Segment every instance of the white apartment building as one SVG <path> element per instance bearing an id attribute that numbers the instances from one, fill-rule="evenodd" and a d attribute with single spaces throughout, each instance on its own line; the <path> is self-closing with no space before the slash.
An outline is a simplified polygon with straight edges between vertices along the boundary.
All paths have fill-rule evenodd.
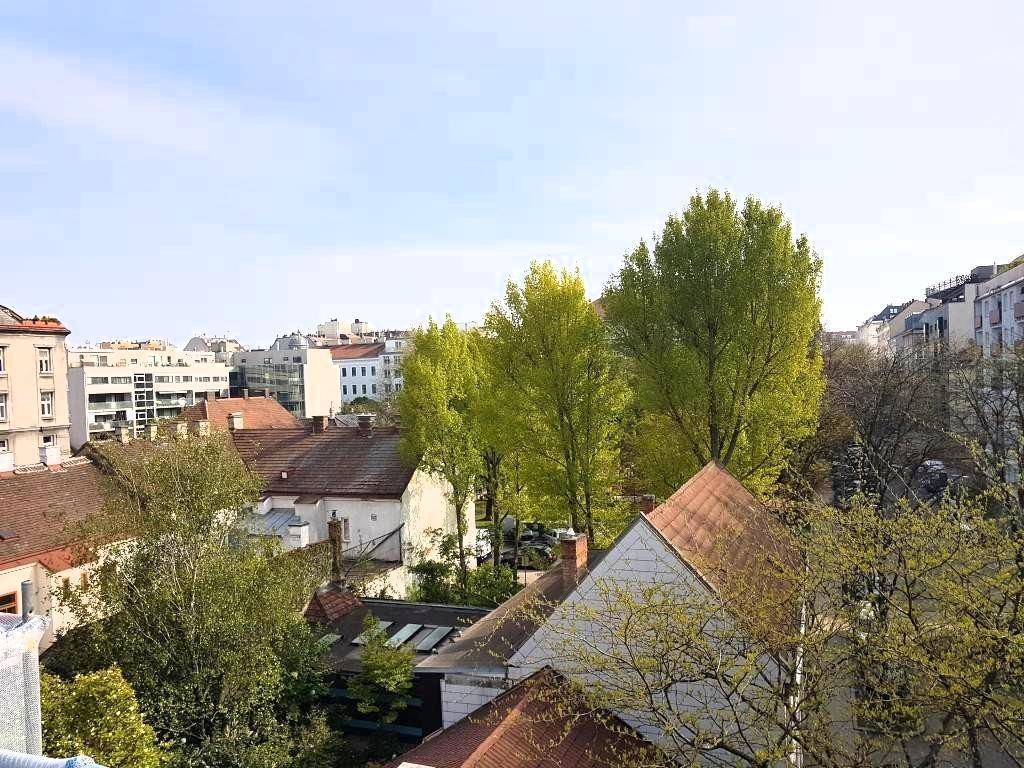
<path id="1" fill-rule="evenodd" d="M 338 368 L 342 401 L 347 404 L 360 397 L 378 400 L 391 398 L 402 389 L 401 363 L 404 356 L 409 350 L 410 340 L 404 335 L 394 334 L 384 340 L 373 343 L 360 343 L 337 345 L 330 348 L 334 364 Z"/>
<path id="2" fill-rule="evenodd" d="M 70 331 L 55 318 L 47 317 L 26 318 L 6 307 L 0 306 L 0 472 L 8 471 L 14 466 L 38 464 L 46 451 L 59 451 L 56 457 L 70 452 L 67 359 L 65 340 Z"/>
<path id="3" fill-rule="evenodd" d="M 271 349 L 240 351 L 232 354 L 231 388 L 234 394 L 240 396 L 246 390 L 253 395 L 270 395 L 297 418 L 331 415 L 339 410 L 342 404 L 338 371 L 333 363 L 331 349 L 314 346 L 306 335 L 295 333 L 276 340 Z"/>
<path id="4" fill-rule="evenodd" d="M 931 346 L 943 344 L 955 346 L 973 340 L 975 336 L 975 319 L 974 302 L 978 295 L 980 286 L 996 274 L 996 265 L 984 265 L 973 268 L 969 274 L 959 275 L 926 288 L 926 296 L 934 305 L 923 311 L 922 315 L 925 343 Z"/>
<path id="5" fill-rule="evenodd" d="M 973 305 L 974 317 L 974 340 L 983 349 L 986 356 L 996 355 L 1024 339 L 1024 263 L 1009 266 L 978 286 Z"/>
<path id="6" fill-rule="evenodd" d="M 192 337 L 183 349 L 189 352 L 205 352 L 214 354 L 216 361 L 228 363 L 233 353 L 245 350 L 244 346 L 235 339 L 223 337 L 201 335 Z"/>
<path id="7" fill-rule="evenodd" d="M 111 438 L 119 427 L 127 427 L 131 435 L 140 436 L 145 425 L 150 421 L 175 417 L 185 408 L 203 400 L 227 396 L 229 392 L 229 366 L 217 361 L 213 352 L 188 352 L 177 348 L 153 349 L 117 349 L 94 347 L 70 350 L 68 377 L 71 420 L 71 445 L 76 450 L 89 440 Z"/>

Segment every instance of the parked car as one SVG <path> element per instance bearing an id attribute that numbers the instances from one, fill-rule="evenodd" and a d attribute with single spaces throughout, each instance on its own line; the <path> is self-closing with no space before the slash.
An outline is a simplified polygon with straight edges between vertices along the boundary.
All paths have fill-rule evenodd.
<path id="1" fill-rule="evenodd" d="M 534 569 L 546 569 L 555 559 L 550 547 L 543 544 L 528 544 L 521 547 L 519 553 L 519 566 L 523 568 Z"/>

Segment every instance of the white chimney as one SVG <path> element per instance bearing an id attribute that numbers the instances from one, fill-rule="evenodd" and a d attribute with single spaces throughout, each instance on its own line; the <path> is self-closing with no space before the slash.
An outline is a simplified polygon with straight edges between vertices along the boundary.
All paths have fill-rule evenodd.
<path id="1" fill-rule="evenodd" d="M 39 448 L 39 452 L 40 462 L 48 466 L 59 466 L 61 463 L 61 452 L 59 446 L 55 445 L 46 445 Z"/>
<path id="2" fill-rule="evenodd" d="M 147 438 L 151 441 L 157 440 L 158 436 L 158 425 L 154 423 L 150 423 L 146 425 Z"/>
<path id="3" fill-rule="evenodd" d="M 175 422 L 175 433 L 177 438 L 182 439 L 187 438 L 188 434 L 188 423 L 183 421 Z"/>
<path id="4" fill-rule="evenodd" d="M 13 471 L 15 465 L 13 452 L 5 451 L 0 452 L 0 473 L 11 472 Z"/>
<path id="5" fill-rule="evenodd" d="M 229 415 L 229 429 L 234 431 L 243 429 L 244 421 L 244 414 L 241 412 L 234 412 Z"/>
<path id="6" fill-rule="evenodd" d="M 128 426 L 122 426 L 117 428 L 116 432 L 118 441 L 123 444 L 127 444 L 130 439 L 130 434 Z"/>
<path id="7" fill-rule="evenodd" d="M 203 419 L 196 422 L 195 430 L 197 435 L 201 437 L 206 437 L 210 436 L 210 421 Z"/>

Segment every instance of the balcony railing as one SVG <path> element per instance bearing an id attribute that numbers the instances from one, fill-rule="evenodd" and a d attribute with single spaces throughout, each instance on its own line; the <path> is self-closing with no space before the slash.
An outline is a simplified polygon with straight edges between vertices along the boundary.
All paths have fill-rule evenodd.
<path id="1" fill-rule="evenodd" d="M 96 410 L 100 411 L 105 410 L 124 410 L 133 407 L 132 401 L 127 401 L 88 402 L 88 410 Z"/>
<path id="2" fill-rule="evenodd" d="M 994 326 L 1001 324 L 1001 307 L 996 307 L 990 311 L 989 320 L 990 325 Z"/>

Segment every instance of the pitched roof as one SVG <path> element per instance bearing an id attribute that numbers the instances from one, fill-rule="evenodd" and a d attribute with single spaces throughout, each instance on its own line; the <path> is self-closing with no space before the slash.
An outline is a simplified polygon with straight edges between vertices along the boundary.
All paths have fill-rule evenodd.
<path id="1" fill-rule="evenodd" d="M 183 409 L 179 415 L 178 419 L 193 423 L 202 420 L 208 420 L 214 430 L 227 431 L 229 427 L 229 415 L 238 412 L 243 414 L 243 428 L 261 429 L 274 428 L 293 428 L 299 425 L 299 421 L 274 398 L 253 396 L 251 397 L 235 397 L 206 400 Z"/>
<path id="2" fill-rule="evenodd" d="M 717 462 L 710 462 L 662 504 L 643 516 L 713 590 L 736 592 L 736 588 L 752 597 L 774 591 L 776 597 L 784 598 L 786 572 L 799 566 L 799 555 L 787 531 L 747 489 Z"/>
<path id="3" fill-rule="evenodd" d="M 369 498 L 401 498 L 416 469 L 403 462 L 399 452 L 400 433 L 396 428 L 378 427 L 369 435 L 362 434 L 358 428 L 329 424 L 323 432 L 316 433 L 310 424 L 292 428 L 235 430 L 232 435 L 236 448 L 248 466 L 267 480 L 266 493 L 285 495 L 343 496 Z"/>
<path id="4" fill-rule="evenodd" d="M 380 356 L 384 351 L 386 344 L 382 343 L 357 343 L 331 346 L 330 351 L 334 360 L 371 358 Z"/>
<path id="5" fill-rule="evenodd" d="M 501 666 L 534 634 L 541 624 L 574 589 L 575 585 L 564 578 L 560 560 L 551 568 L 462 633 L 460 638 L 417 665 L 425 671 L 449 669 L 482 668 Z M 587 569 L 592 569 L 607 551 L 591 551 Z"/>
<path id="6" fill-rule="evenodd" d="M 23 333 L 69 335 L 70 331 L 56 318 L 48 316 L 27 318 L 20 315 L 10 308 L 0 305 L 0 331 L 7 333 Z"/>
<path id="7" fill-rule="evenodd" d="M 351 613 L 362 605 L 359 599 L 351 589 L 334 583 L 329 583 L 316 589 L 304 612 L 305 619 L 322 623 L 332 623 L 343 618 Z"/>
<path id="8" fill-rule="evenodd" d="M 466 718 L 421 744 L 390 763 L 388 768 L 410 765 L 442 768 L 592 768 L 622 764 L 623 757 L 635 750 L 647 756 L 654 751 L 650 745 L 618 718 L 602 713 L 587 713 L 571 718 L 550 704 L 560 700 L 558 688 L 566 683 L 549 670 L 541 670 L 504 693 Z"/>
<path id="9" fill-rule="evenodd" d="M 19 564 L 39 562 L 52 571 L 68 567 L 75 559 L 70 546 L 75 543 L 74 525 L 100 512 L 103 505 L 102 474 L 91 462 L 77 463 L 57 471 L 45 471 L 0 476 L 0 567 L 9 568 Z"/>

